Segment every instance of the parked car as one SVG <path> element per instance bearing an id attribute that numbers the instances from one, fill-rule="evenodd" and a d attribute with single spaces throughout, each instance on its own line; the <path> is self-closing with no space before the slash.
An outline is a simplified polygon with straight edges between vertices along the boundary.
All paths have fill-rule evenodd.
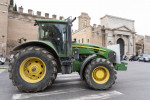
<path id="1" fill-rule="evenodd" d="M 143 61 L 148 62 L 150 61 L 150 55 L 146 55 L 148 56 L 143 57 Z"/>
<path id="2" fill-rule="evenodd" d="M 144 57 L 141 56 L 137 57 L 139 58 L 139 61 L 144 61 Z"/>
<path id="3" fill-rule="evenodd" d="M 6 59 L 4 57 L 0 55 L 0 65 L 3 65 L 4 64 Z"/>
<path id="4" fill-rule="evenodd" d="M 145 53 L 141 53 L 139 57 L 138 56 L 139 60 L 140 61 L 149 61 L 149 55 Z"/>
<path id="5" fill-rule="evenodd" d="M 130 57 L 129 61 L 137 61 L 139 59 L 138 56 L 133 55 L 133 56 Z"/>

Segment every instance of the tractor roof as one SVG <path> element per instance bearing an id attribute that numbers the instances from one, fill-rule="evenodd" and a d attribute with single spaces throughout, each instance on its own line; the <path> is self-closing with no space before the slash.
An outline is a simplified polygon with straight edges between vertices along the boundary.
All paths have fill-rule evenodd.
<path id="1" fill-rule="evenodd" d="M 63 23 L 67 23 L 67 20 L 64 19 L 60 20 L 48 19 L 37 19 L 35 20 L 37 24 L 40 23 L 45 22 L 50 23 L 50 22 Z"/>

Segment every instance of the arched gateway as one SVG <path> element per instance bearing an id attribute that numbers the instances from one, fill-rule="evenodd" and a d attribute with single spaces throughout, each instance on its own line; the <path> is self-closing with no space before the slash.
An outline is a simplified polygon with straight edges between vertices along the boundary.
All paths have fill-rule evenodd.
<path id="1" fill-rule="evenodd" d="M 124 53 L 124 40 L 121 38 L 120 37 L 117 41 L 117 44 L 120 44 L 120 51 L 121 59 L 123 57 Z"/>

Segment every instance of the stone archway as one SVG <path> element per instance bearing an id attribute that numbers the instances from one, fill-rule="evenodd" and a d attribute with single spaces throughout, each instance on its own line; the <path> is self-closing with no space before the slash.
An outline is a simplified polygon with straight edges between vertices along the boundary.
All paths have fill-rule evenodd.
<path id="1" fill-rule="evenodd" d="M 123 57 L 124 53 L 124 49 L 125 45 L 124 44 L 124 40 L 121 38 L 120 37 L 117 41 L 117 44 L 120 44 L 120 51 L 121 59 Z"/>

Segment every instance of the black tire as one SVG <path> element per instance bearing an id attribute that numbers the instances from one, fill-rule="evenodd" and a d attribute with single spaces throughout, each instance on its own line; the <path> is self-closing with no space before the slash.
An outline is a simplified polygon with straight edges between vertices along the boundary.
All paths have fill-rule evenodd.
<path id="1" fill-rule="evenodd" d="M 54 83 L 56 78 L 57 78 L 57 73 L 55 73 L 55 76 L 53 81 L 51 82 Z"/>
<path id="2" fill-rule="evenodd" d="M 108 61 L 105 59 L 99 58 L 95 58 L 97 59 L 92 60 L 87 66 L 85 70 L 84 76 L 85 78 L 85 80 L 88 86 L 94 89 L 101 90 L 103 90 L 111 88 L 113 84 L 114 84 L 116 79 L 117 79 L 116 75 L 117 73 L 114 68 L 112 64 Z M 101 66 L 105 67 L 109 72 L 109 76 L 110 74 L 108 81 L 102 84 L 97 84 L 99 83 L 95 82 L 92 76 L 92 72 L 95 71 L 93 70 L 99 66 Z"/>
<path id="3" fill-rule="evenodd" d="M 17 87 L 20 91 L 31 92 L 37 92 L 45 89 L 46 87 L 51 86 L 55 79 L 57 71 L 57 64 L 53 56 L 46 50 L 42 48 L 38 47 L 26 47 L 26 48 L 16 53 L 10 63 L 9 70 L 8 68 L 9 74 L 9 78 L 11 79 L 14 86 L 18 86 Z M 21 63 L 26 59 L 30 57 L 35 57 L 40 59 L 45 63 L 46 69 L 46 73 L 43 79 L 36 83 L 31 83 L 27 82 L 23 79 L 22 78 L 19 72 L 19 70 Z"/>

